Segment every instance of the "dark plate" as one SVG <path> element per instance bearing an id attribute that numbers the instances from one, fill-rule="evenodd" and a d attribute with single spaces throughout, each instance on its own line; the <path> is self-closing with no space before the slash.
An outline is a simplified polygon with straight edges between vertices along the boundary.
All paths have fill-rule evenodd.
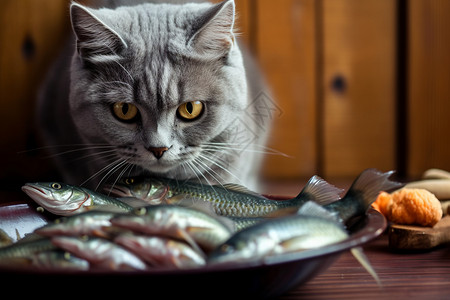
<path id="1" fill-rule="evenodd" d="M 364 244 L 380 235 L 385 229 L 387 225 L 385 218 L 375 210 L 370 209 L 367 215 L 356 222 L 350 228 L 351 235 L 347 240 L 333 245 L 303 252 L 274 256 L 259 262 L 216 266 L 208 266 L 196 269 L 182 270 L 160 270 L 140 272 L 53 272 L 45 271 L 0 269 L 0 281 L 3 287 L 24 283 L 28 291 L 65 291 L 65 295 L 82 295 L 91 297 L 98 296 L 116 296 L 120 293 L 130 297 L 139 297 L 152 298 L 157 294 L 165 297 L 182 296 L 205 297 L 212 298 L 230 296 L 236 297 L 240 296 L 269 297 L 280 295 L 294 287 L 307 281 L 325 270 L 339 257 L 342 252 Z M 0 207 L 0 228 L 9 233 L 18 231 L 21 236 L 46 223 L 46 217 L 27 204 L 16 204 Z"/>

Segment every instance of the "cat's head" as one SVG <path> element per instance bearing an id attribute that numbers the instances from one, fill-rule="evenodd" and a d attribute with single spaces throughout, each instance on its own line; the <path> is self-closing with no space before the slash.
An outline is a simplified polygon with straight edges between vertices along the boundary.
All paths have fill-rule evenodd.
<path id="1" fill-rule="evenodd" d="M 70 101 L 71 113 L 78 130 L 87 142 L 117 146 L 111 155 L 119 163 L 135 165 L 156 174 L 168 174 L 172 171 L 191 173 L 197 172 L 189 162 L 202 161 L 196 168 L 204 168 L 211 162 L 202 158 L 205 144 L 213 142 L 226 142 L 228 130 L 247 106 L 247 88 L 242 58 L 234 37 L 235 6 L 233 1 L 225 1 L 215 5 L 206 3 L 178 5 L 158 4 L 145 4 L 133 7 L 120 7 L 116 9 L 90 9 L 78 4 L 72 4 L 71 9 L 72 26 L 76 37 L 76 51 L 72 60 Z"/>

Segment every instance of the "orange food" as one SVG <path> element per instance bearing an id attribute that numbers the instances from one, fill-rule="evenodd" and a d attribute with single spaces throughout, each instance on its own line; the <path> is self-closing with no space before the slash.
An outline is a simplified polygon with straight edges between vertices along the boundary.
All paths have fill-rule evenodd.
<path id="1" fill-rule="evenodd" d="M 440 201 L 430 192 L 424 189 L 413 189 L 405 188 L 390 194 L 384 192 L 380 193 L 373 207 L 379 211 L 390 221 L 397 224 L 403 224 L 408 225 L 413 224 L 423 226 L 434 226 L 442 217 L 442 209 Z"/>

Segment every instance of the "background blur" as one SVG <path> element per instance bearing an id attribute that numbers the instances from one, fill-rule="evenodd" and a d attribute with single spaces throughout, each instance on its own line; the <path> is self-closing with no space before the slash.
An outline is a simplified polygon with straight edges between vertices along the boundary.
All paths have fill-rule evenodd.
<path id="1" fill-rule="evenodd" d="M 274 125 L 269 146 L 292 157 L 267 156 L 263 175 L 270 180 L 285 180 L 305 178 L 318 174 L 328 179 L 354 177 L 367 167 L 374 167 L 383 170 L 396 169 L 403 178 L 418 178 L 424 170 L 433 167 L 450 170 L 450 0 L 236 0 L 241 37 L 259 61 L 273 92 Z M 32 180 L 41 180 L 52 173 L 50 162 L 40 151 L 28 151 L 42 146 L 36 136 L 33 115 L 37 90 L 53 58 L 57 55 L 69 32 L 69 0 L 0 0 L 0 115 L 1 145 L 0 189 L 10 189 Z"/>

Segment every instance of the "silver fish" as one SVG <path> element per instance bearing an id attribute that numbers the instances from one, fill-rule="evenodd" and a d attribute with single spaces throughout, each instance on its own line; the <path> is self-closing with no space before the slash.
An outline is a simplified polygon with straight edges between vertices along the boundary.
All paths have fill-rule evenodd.
<path id="1" fill-rule="evenodd" d="M 36 202 L 45 209 L 54 214 L 64 216 L 70 216 L 93 208 L 97 206 L 108 207 L 108 209 L 119 211 L 129 211 L 133 209 L 133 207 L 115 198 L 98 193 L 85 188 L 75 186 L 57 182 L 47 183 L 39 182 L 41 183 L 27 183 L 21 189 Z"/>
<path id="2" fill-rule="evenodd" d="M 114 242 L 126 248 L 140 257 L 145 261 L 151 264 L 152 267 L 165 268 L 177 268 L 181 269 L 202 266 L 206 264 L 204 254 L 196 251 L 184 242 L 158 236 L 147 236 L 132 234 L 123 234 L 118 236 L 114 240 Z"/>
<path id="3" fill-rule="evenodd" d="M 83 238 L 60 236 L 51 238 L 52 243 L 58 247 L 73 254 L 78 257 L 87 260 L 90 264 L 91 268 L 119 271 L 120 270 L 147 270 L 147 265 L 140 258 L 122 247 L 108 240 L 101 238 Z"/>
<path id="4" fill-rule="evenodd" d="M 234 263 L 238 262 L 259 260 L 265 257 L 279 254 L 306 250 L 324 246 L 339 242 L 348 238 L 348 234 L 342 225 L 336 222 L 320 217 L 305 215 L 295 215 L 263 221 L 253 226 L 244 229 L 238 232 L 211 253 L 208 258 L 208 264 L 223 263 Z"/>
<path id="5" fill-rule="evenodd" d="M 168 187 L 168 192 L 164 194 L 165 198 L 160 201 L 170 204 L 177 204 L 186 197 L 207 202 L 212 206 L 216 214 L 229 217 L 261 217 L 266 216 L 275 212 L 289 208 L 297 209 L 306 202 L 312 200 L 324 205 L 340 199 L 339 194 L 343 191 L 328 183 L 318 176 L 313 176 L 298 195 L 292 199 L 282 200 L 274 200 L 235 184 L 215 185 L 211 186 L 193 182 L 183 181 L 178 181 L 173 179 L 148 177 L 144 178 L 128 178 L 123 180 L 108 189 L 112 194 L 122 197 L 140 197 L 154 199 L 155 195 L 152 191 L 158 191 L 157 194 L 161 195 L 160 191 Z"/>
<path id="6" fill-rule="evenodd" d="M 354 181 L 348 191 L 343 198 L 338 201 L 324 205 L 323 207 L 330 212 L 334 214 L 344 223 L 355 217 L 360 216 L 365 214 L 367 210 L 376 199 L 378 195 L 381 191 L 388 191 L 400 188 L 405 184 L 397 182 L 395 182 L 388 179 L 395 171 L 391 171 L 383 173 L 375 169 L 367 169 L 362 172 Z"/>
<path id="7" fill-rule="evenodd" d="M 14 267 L 31 266 L 32 256 L 38 253 L 46 251 L 57 249 L 48 238 L 37 237 L 37 238 L 34 237 L 30 239 L 25 238 L 17 242 L 4 247 L 0 248 L 0 266 Z"/>
<path id="8" fill-rule="evenodd" d="M 156 206 L 150 206 L 138 208 L 132 213 L 119 215 L 111 219 L 111 223 L 115 226 L 150 235 L 159 235 L 184 240 L 197 250 L 199 246 L 205 250 L 210 251 L 228 239 L 232 235 L 232 230 L 214 216 L 196 209 L 185 207 L 169 205 L 160 205 Z"/>
<path id="9" fill-rule="evenodd" d="M 34 230 L 34 232 L 40 235 L 47 236 L 65 235 L 68 236 L 81 236 L 85 235 L 101 237 L 109 237 L 109 234 L 103 229 L 111 226 L 110 220 L 116 213 L 105 211 L 93 210 L 71 216 L 59 218 L 54 221 Z"/>
<path id="10" fill-rule="evenodd" d="M 310 201 L 302 207 L 296 215 L 267 220 L 239 231 L 220 247 L 214 251 L 210 257 L 210 261 L 232 261 L 250 259 L 259 259 L 267 255 L 309 249 L 327 245 L 346 239 L 348 235 L 344 227 L 346 222 L 354 217 L 364 215 L 369 207 L 376 199 L 379 192 L 397 188 L 403 184 L 388 180 L 393 172 L 382 173 L 374 169 L 369 169 L 362 172 L 354 182 L 346 194 L 342 199 L 322 207 Z"/>
<path id="11" fill-rule="evenodd" d="M 84 271 L 89 270 L 89 263 L 85 260 L 77 257 L 67 252 L 59 250 L 51 250 L 37 253 L 31 256 L 31 266 L 41 270 L 75 270 L 79 271 L 80 270 Z"/>

